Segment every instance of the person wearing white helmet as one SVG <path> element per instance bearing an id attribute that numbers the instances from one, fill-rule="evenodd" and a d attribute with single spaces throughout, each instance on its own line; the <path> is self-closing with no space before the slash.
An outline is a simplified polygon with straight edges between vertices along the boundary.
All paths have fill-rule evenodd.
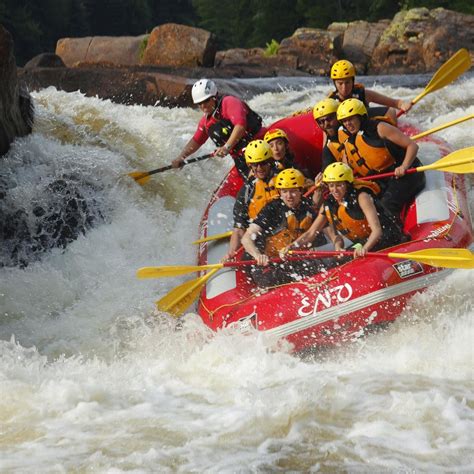
<path id="1" fill-rule="evenodd" d="M 216 85 L 211 79 L 200 79 L 192 87 L 192 93 L 193 103 L 198 105 L 203 114 L 196 131 L 180 153 L 172 162 L 172 166 L 176 168 L 181 167 L 186 157 L 197 151 L 210 137 L 217 146 L 214 155 L 222 157 L 231 154 L 239 171 L 243 176 L 247 176 L 248 172 L 242 150 L 251 139 L 263 137 L 266 130 L 262 127 L 262 118 L 244 102 L 236 97 L 228 95 L 220 96 Z"/>

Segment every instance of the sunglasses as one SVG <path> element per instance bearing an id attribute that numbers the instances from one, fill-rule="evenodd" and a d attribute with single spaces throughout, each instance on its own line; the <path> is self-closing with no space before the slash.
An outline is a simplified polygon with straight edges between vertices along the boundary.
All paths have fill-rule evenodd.
<path id="1" fill-rule="evenodd" d="M 317 120 L 318 125 L 322 125 L 335 119 L 336 118 L 336 114 L 333 113 L 317 119 L 316 122 Z"/>
<path id="2" fill-rule="evenodd" d="M 266 160 L 268 161 L 258 162 L 260 163 L 254 163 L 250 164 L 251 167 L 257 169 L 255 168 L 262 167 L 262 168 L 268 165 L 270 165 L 270 161 Z"/>

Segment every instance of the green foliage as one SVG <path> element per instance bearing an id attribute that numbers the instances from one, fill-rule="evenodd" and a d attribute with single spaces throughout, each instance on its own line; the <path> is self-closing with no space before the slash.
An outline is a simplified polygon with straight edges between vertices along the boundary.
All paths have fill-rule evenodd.
<path id="1" fill-rule="evenodd" d="M 271 57 L 271 56 L 275 56 L 278 52 L 280 45 L 275 39 L 272 39 L 270 43 L 266 43 L 266 47 L 264 52 L 264 56 Z"/>
<path id="2" fill-rule="evenodd" d="M 149 35 L 147 34 L 142 40 L 140 43 L 139 48 L 139 59 L 142 59 L 149 40 Z"/>

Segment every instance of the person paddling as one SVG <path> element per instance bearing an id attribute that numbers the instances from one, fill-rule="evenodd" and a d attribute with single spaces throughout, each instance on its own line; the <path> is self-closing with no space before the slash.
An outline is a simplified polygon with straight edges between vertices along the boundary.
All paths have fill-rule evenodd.
<path id="1" fill-rule="evenodd" d="M 359 99 L 348 99 L 341 104 L 337 111 L 337 117 L 350 137 L 344 141 L 345 153 L 348 164 L 352 169 L 356 177 L 374 175 L 386 172 L 393 171 L 396 177 L 378 181 L 382 189 L 380 198 L 383 205 L 398 219 L 404 206 L 410 203 L 414 198 L 424 187 L 426 182 L 424 173 L 405 174 L 407 169 L 423 165 L 417 157 L 418 145 L 396 127 L 378 119 L 369 119 L 365 105 Z"/>
<path id="2" fill-rule="evenodd" d="M 240 247 L 242 237 L 249 225 L 256 217 L 263 207 L 271 201 L 279 196 L 278 192 L 275 187 L 275 178 L 279 171 L 274 159 L 271 147 L 265 140 L 253 140 L 247 146 L 245 150 L 245 160 L 251 171 L 248 179 L 237 195 L 233 210 L 234 222 L 234 226 L 229 245 L 229 249 L 223 260 L 226 261 L 235 257 L 237 251 Z"/>
<path id="3" fill-rule="evenodd" d="M 350 98 L 355 98 L 361 100 L 368 109 L 370 117 L 381 116 L 387 116 L 395 126 L 397 123 L 397 117 L 396 108 L 406 113 L 410 110 L 413 104 L 409 101 L 404 101 L 400 99 L 394 99 L 364 87 L 364 85 L 355 82 L 355 77 L 356 73 L 354 65 L 349 60 L 340 60 L 333 64 L 331 68 L 330 75 L 336 90 L 330 93 L 329 97 L 342 102 Z M 372 102 L 378 104 L 386 107 L 368 107 Z"/>
<path id="4" fill-rule="evenodd" d="M 170 164 L 175 168 L 180 168 L 187 157 L 197 151 L 210 137 L 217 147 L 214 153 L 216 156 L 223 157 L 229 154 L 234 158 L 236 167 L 243 177 L 247 176 L 248 170 L 244 160 L 242 150 L 252 138 L 260 138 L 264 136 L 266 129 L 262 127 L 262 118 L 244 102 L 236 97 L 228 95 L 220 96 L 216 85 L 211 79 L 200 79 L 192 87 L 191 91 L 194 104 L 197 104 L 204 115 L 199 122 L 196 132 L 184 147 L 180 153 Z"/>
<path id="5" fill-rule="evenodd" d="M 392 246 L 404 241 L 404 236 L 401 229 L 393 220 L 391 215 L 374 198 L 372 185 L 369 181 L 355 180 L 352 169 L 346 164 L 341 162 L 337 162 L 329 165 L 324 171 L 323 180 L 328 186 L 330 194 L 325 200 L 316 219 L 308 230 L 285 249 L 285 251 L 310 246 L 323 229 L 328 226 L 331 231 L 327 233 L 333 241 L 335 250 L 344 250 L 344 237 L 348 238 L 355 245 L 354 257 L 361 257 L 370 251 L 374 251 Z"/>
<path id="6" fill-rule="evenodd" d="M 261 287 L 266 287 L 285 283 L 316 272 L 319 267 L 319 262 L 286 262 L 276 265 L 269 265 L 269 258 L 277 257 L 280 251 L 291 244 L 298 237 L 309 228 L 316 216 L 312 201 L 302 195 L 305 178 L 301 171 L 289 167 L 278 174 L 275 181 L 275 186 L 279 192 L 280 198 L 273 200 L 264 207 L 255 219 L 249 226 L 242 238 L 242 243 L 248 255 L 257 261 L 257 265 L 251 267 L 250 274 L 254 282 Z"/>

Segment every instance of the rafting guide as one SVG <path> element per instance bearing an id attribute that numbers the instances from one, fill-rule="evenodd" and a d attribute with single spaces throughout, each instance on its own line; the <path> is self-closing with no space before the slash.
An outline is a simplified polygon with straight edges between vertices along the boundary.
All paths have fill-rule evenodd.
<path id="1" fill-rule="evenodd" d="M 192 87 L 192 93 L 193 103 L 197 105 L 204 114 L 199 122 L 196 132 L 184 147 L 180 153 L 171 163 L 174 168 L 180 168 L 187 157 L 197 151 L 210 137 L 217 147 L 214 152 L 215 156 L 223 157 L 229 154 L 234 158 L 236 167 L 243 177 L 247 176 L 248 170 L 244 159 L 242 150 L 252 138 L 263 138 L 266 129 L 262 127 L 262 118 L 250 108 L 247 104 L 236 97 L 229 95 L 219 96 L 216 84 L 211 79 L 200 79 Z"/>

